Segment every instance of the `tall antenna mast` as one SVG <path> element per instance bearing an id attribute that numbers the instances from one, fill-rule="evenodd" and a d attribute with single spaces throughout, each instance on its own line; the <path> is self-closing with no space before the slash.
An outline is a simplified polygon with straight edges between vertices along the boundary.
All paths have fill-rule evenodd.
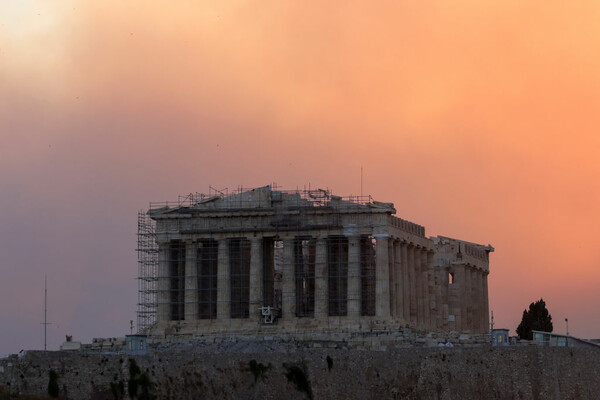
<path id="1" fill-rule="evenodd" d="M 44 287 L 45 291 L 44 298 L 44 322 L 42 323 L 44 326 L 44 351 L 47 351 L 47 326 L 51 324 L 47 322 L 47 277 L 45 274 L 45 283 Z"/>

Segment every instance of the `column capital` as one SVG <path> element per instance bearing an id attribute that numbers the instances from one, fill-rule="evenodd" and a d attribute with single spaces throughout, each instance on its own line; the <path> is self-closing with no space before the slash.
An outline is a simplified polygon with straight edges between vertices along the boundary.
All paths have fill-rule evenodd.
<path id="1" fill-rule="evenodd" d="M 357 226 L 356 224 L 348 224 L 348 225 L 344 227 L 343 234 L 345 236 L 349 238 L 355 236 L 360 236 L 360 232 L 358 231 Z"/>
<path id="2" fill-rule="evenodd" d="M 360 242 L 361 237 L 358 235 L 354 235 L 356 236 L 346 236 L 346 239 L 347 237 L 349 243 L 351 243 L 355 244 L 359 242 Z"/>

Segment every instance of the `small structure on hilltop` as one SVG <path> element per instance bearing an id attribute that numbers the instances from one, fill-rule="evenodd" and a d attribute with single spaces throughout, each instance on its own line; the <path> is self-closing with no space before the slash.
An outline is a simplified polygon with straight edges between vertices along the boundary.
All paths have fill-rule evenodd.
<path id="1" fill-rule="evenodd" d="M 147 336 L 140 334 L 133 334 L 129 335 L 126 335 L 126 341 L 125 350 L 126 354 L 131 355 L 145 355 L 147 352 Z"/>
<path id="2" fill-rule="evenodd" d="M 81 350 L 83 344 L 79 341 L 73 341 L 72 339 L 72 335 L 66 335 L 65 340 L 61 346 L 60 345 L 60 350 L 62 351 L 66 351 Z"/>
<path id="3" fill-rule="evenodd" d="M 287 335 L 297 339 L 309 339 L 315 335 L 333 335 L 341 332 L 364 334 L 407 326 L 425 331 L 468 331 L 472 333 L 488 333 L 488 294 L 489 254 L 495 248 L 442 236 L 427 237 L 423 226 L 398 217 L 393 204 L 375 201 L 369 196 L 340 197 L 322 189 L 285 191 L 270 186 L 253 189 L 240 189 L 232 193 L 211 190 L 208 194 L 191 194 L 171 203 L 151 203 L 148 212 L 139 212 L 138 221 L 139 298 L 138 307 L 138 332 L 157 338 L 173 335 Z"/>
<path id="4" fill-rule="evenodd" d="M 600 344 L 593 342 L 595 341 L 581 339 L 573 336 L 554 333 L 550 332 L 546 332 L 533 330 L 533 342 L 538 345 L 543 346 L 570 347 L 580 347 L 593 348 L 600 349 Z"/>
<path id="5" fill-rule="evenodd" d="M 492 338 L 492 346 L 506 346 L 510 344 L 509 337 L 508 332 L 509 334 L 509 329 L 493 329 L 491 334 Z"/>

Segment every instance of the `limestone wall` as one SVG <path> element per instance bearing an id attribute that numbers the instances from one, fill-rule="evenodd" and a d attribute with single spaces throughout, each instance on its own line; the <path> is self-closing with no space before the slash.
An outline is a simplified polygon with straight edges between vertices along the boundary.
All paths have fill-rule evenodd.
<path id="1" fill-rule="evenodd" d="M 600 351 L 571 348 L 511 347 L 499 348 L 484 347 L 468 348 L 408 348 L 383 351 L 362 351 L 333 348 L 308 349 L 284 347 L 264 342 L 259 346 L 233 345 L 216 353 L 214 347 L 184 345 L 136 359 L 142 370 L 147 371 L 160 399 L 301 399 L 305 398 L 324 399 L 565 399 L 595 399 L 600 391 Z M 49 369 L 53 369 L 59 374 L 59 387 L 74 399 L 110 399 L 109 382 L 127 381 L 128 358 L 123 355 L 92 355 L 62 352 L 30 352 L 21 359 L 0 360 L 0 393 L 46 394 Z"/>

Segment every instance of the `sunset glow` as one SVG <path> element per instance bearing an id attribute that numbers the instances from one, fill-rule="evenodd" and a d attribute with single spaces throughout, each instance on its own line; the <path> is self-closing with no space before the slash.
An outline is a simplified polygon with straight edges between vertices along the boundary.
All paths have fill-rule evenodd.
<path id="1" fill-rule="evenodd" d="M 129 334 L 129 320 L 134 319 L 137 299 L 135 239 L 137 212 L 150 202 L 176 199 L 178 194 L 208 191 L 208 187 L 260 186 L 275 182 L 290 190 L 298 186 L 328 187 L 340 195 L 359 194 L 362 165 L 364 192 L 381 201 L 394 202 L 399 216 L 425 226 L 429 235 L 441 234 L 496 247 L 490 261 L 490 309 L 494 312 L 495 326 L 515 330 L 528 303 L 544 297 L 558 333 L 565 332 L 564 318 L 568 317 L 570 334 L 585 338 L 600 338 L 599 302 L 600 260 L 595 228 L 600 221 L 600 42 L 600 4 L 590 1 L 560 4 L 533 2 L 358 2 L 158 1 L 50 2 L 10 0 L 0 3 L 0 327 L 0 355 L 42 347 L 43 283 L 47 274 L 49 291 L 49 346 L 56 349 L 68 333 L 78 340 Z"/>

